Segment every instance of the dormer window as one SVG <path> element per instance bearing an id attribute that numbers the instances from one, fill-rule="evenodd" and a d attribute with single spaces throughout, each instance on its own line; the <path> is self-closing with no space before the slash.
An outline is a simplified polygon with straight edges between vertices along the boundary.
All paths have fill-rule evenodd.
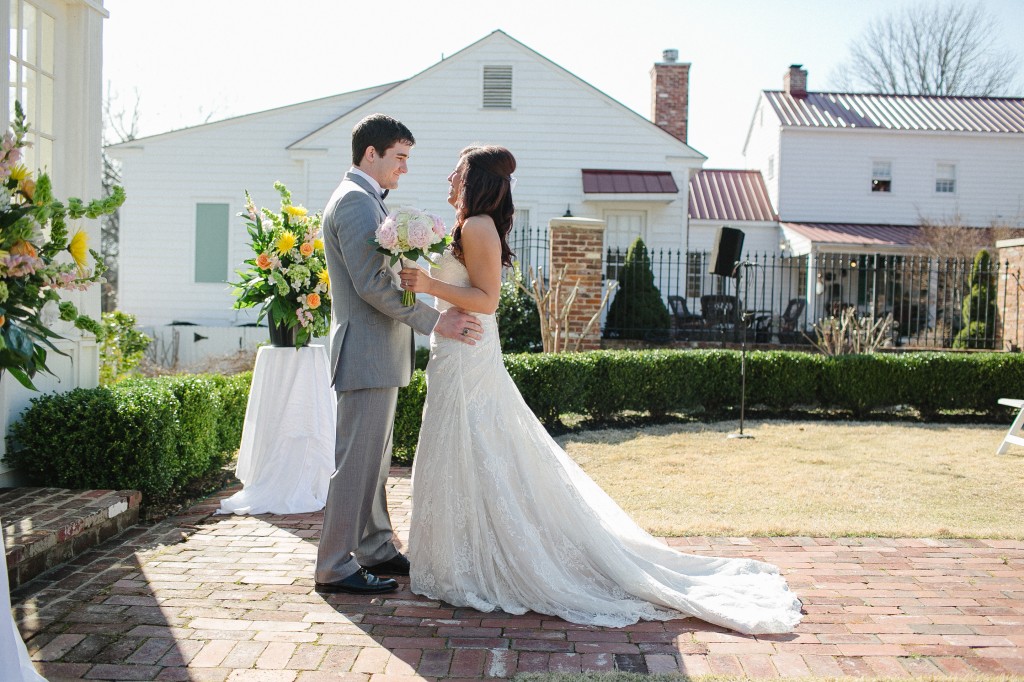
<path id="1" fill-rule="evenodd" d="M 483 70 L 483 108 L 500 109 L 512 109 L 512 65 L 484 65 Z"/>
<path id="2" fill-rule="evenodd" d="M 871 191 L 887 193 L 891 192 L 892 176 L 892 165 L 890 161 L 874 161 L 872 167 Z"/>

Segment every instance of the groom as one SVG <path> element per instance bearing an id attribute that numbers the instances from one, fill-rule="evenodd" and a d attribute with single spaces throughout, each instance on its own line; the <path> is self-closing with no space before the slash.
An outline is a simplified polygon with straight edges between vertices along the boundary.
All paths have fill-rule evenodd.
<path id="1" fill-rule="evenodd" d="M 413 331 L 436 334 L 471 344 L 482 337 L 482 327 L 476 318 L 453 308 L 441 313 L 418 300 L 413 306 L 404 306 L 396 275 L 370 242 L 387 213 L 382 197 L 397 187 L 415 141 L 407 126 L 384 114 L 373 114 L 356 123 L 352 136 L 352 166 L 333 194 L 324 212 L 323 229 L 328 273 L 331 282 L 332 318 L 330 337 L 332 380 L 337 396 L 335 468 L 329 487 L 315 572 L 315 590 L 321 593 L 377 594 L 397 589 L 397 582 L 377 575 L 409 575 L 409 560 L 395 548 L 384 488 L 390 468 L 393 425 L 399 388 L 409 383 L 413 368 L 414 348 Z"/>

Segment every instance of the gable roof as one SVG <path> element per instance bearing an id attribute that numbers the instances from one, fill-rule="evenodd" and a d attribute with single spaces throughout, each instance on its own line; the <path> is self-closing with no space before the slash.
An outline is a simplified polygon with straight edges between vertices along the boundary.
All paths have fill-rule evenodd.
<path id="1" fill-rule="evenodd" d="M 691 219 L 706 220 L 775 222 L 778 218 L 773 208 L 761 172 L 754 170 L 725 170 L 708 169 L 695 172 L 689 182 L 689 197 L 688 214 Z"/>
<path id="2" fill-rule="evenodd" d="M 402 81 L 395 82 L 315 99 L 302 102 L 236 116 L 137 138 L 106 146 L 107 149 L 114 150 L 121 148 L 137 146 L 141 143 L 202 129 L 210 129 L 246 119 L 303 109 L 307 107 L 318 107 L 323 106 L 347 112 L 399 85 Z"/>
<path id="3" fill-rule="evenodd" d="M 378 96 L 397 94 L 411 82 L 458 59 L 484 43 L 494 40 L 504 40 L 557 70 L 596 94 L 610 104 L 635 117 L 638 123 L 652 127 L 667 137 L 666 141 L 687 150 L 695 158 L 707 159 L 707 157 L 666 131 L 662 128 L 561 66 L 497 28 L 489 34 L 405 80 L 397 83 L 386 92 L 381 92 Z M 299 148 L 310 144 L 319 136 L 328 131 L 357 109 L 370 103 L 371 100 L 367 100 L 339 115 L 336 119 L 289 145 L 289 149 Z"/>
<path id="4" fill-rule="evenodd" d="M 783 125 L 788 127 L 819 128 L 868 128 L 892 130 L 1024 134 L 1024 98 L 1002 98 L 810 92 L 804 97 L 796 97 L 785 91 L 764 90 L 763 94 Z"/>

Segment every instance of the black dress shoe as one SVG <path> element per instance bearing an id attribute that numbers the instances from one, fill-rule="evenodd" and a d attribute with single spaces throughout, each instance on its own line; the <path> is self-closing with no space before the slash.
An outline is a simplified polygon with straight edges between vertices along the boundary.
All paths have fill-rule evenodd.
<path id="1" fill-rule="evenodd" d="M 337 582 L 325 583 L 315 582 L 315 591 L 322 594 L 337 593 L 364 594 L 376 594 L 390 592 L 398 589 L 398 583 L 392 579 L 381 579 L 368 572 L 364 567 L 353 574 Z"/>
<path id="2" fill-rule="evenodd" d="M 373 574 L 380 575 L 389 575 L 408 576 L 410 572 L 410 562 L 406 555 L 400 553 L 388 560 L 372 566 L 364 566 L 363 568 Z"/>

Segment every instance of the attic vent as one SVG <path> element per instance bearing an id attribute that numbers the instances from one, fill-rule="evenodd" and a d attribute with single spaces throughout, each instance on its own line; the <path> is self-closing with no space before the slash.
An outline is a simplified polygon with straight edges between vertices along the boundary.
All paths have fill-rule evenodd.
<path id="1" fill-rule="evenodd" d="M 483 70 L 483 108 L 493 108 L 512 109 L 512 66 L 484 65 Z"/>

